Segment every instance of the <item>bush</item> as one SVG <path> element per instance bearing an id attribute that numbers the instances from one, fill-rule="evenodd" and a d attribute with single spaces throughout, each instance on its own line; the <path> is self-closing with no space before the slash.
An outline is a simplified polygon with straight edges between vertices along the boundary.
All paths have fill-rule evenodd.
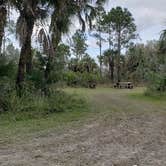
<path id="1" fill-rule="evenodd" d="M 81 99 L 79 96 L 75 95 L 70 95 L 61 91 L 56 90 L 52 90 L 50 89 L 51 92 L 49 96 L 40 95 L 34 92 L 32 93 L 26 93 L 24 94 L 20 97 L 18 97 L 16 92 L 15 90 L 11 88 L 5 87 L 3 90 L 4 93 L 1 93 L 0 98 L 0 113 L 5 113 L 5 112 L 13 114 L 11 115 L 12 119 L 17 120 L 23 120 L 33 118 L 38 118 L 45 117 L 50 114 L 53 113 L 69 111 L 77 110 L 79 111 L 85 109 L 87 104 L 86 103 L 85 99 Z"/>
<path id="2" fill-rule="evenodd" d="M 145 93 L 147 95 L 166 95 L 166 74 L 162 73 L 157 73 L 159 74 L 155 73 L 151 73 L 149 77 L 149 83 L 147 89 Z"/>
<path id="3" fill-rule="evenodd" d="M 76 86 L 89 88 L 91 83 L 92 85 L 93 83 L 96 84 L 98 82 L 99 78 L 97 74 L 85 72 L 81 73 L 82 72 L 76 72 L 68 71 L 70 72 L 66 72 L 65 75 L 65 81 L 66 81 L 68 86 L 76 87 Z"/>
<path id="4" fill-rule="evenodd" d="M 67 71 L 69 72 L 64 73 L 64 79 L 66 82 L 68 86 L 77 86 L 79 82 L 79 78 L 77 73 L 72 71 Z"/>
<path id="5" fill-rule="evenodd" d="M 57 92 L 52 94 L 47 98 L 48 104 L 48 108 L 47 108 L 49 112 L 56 112 L 69 111 L 76 110 L 81 108 L 85 108 L 86 104 L 86 103 L 85 99 L 81 98 L 78 95 L 74 94 L 76 95 L 71 95 L 64 93 L 66 92 L 61 91 L 57 91 Z"/>

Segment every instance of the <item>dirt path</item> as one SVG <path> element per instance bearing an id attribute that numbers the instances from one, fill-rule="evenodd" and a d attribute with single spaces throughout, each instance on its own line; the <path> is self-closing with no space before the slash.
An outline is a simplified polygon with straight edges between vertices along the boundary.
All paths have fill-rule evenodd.
<path id="1" fill-rule="evenodd" d="M 87 166 L 85 165 L 94 166 L 135 166 L 133 165 L 142 166 L 166 166 L 166 109 L 165 105 L 156 104 L 151 102 L 133 100 L 127 97 L 129 91 L 115 92 L 111 92 L 100 90 L 95 91 L 97 92 L 88 92 L 94 113 L 94 116 L 90 118 L 84 123 L 78 127 L 67 128 L 60 132 L 54 132 L 54 129 L 49 132 L 35 135 L 31 140 L 19 142 L 8 146 L 0 147 L 0 166 Z"/>

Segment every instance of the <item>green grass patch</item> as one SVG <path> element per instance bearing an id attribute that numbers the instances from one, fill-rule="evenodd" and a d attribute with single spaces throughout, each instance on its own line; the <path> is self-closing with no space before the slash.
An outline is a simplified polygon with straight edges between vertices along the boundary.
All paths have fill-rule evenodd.
<path id="1" fill-rule="evenodd" d="M 130 99 L 134 99 L 150 102 L 155 102 L 158 103 L 156 102 L 164 103 L 166 100 L 166 96 L 164 95 L 149 96 L 144 94 L 146 93 L 142 92 L 136 92 L 128 94 L 128 96 Z"/>
<path id="2" fill-rule="evenodd" d="M 29 136 L 38 132 L 42 131 L 46 131 L 52 128 L 56 129 L 58 127 L 63 128 L 63 126 L 67 126 L 71 123 L 77 121 L 77 122 L 85 118 L 89 115 L 90 111 L 88 103 L 85 98 L 86 97 L 75 94 L 61 92 L 53 96 L 48 99 L 46 98 L 33 98 L 28 103 L 27 99 L 21 99 L 24 101 L 17 101 L 16 106 L 12 101 L 11 106 L 16 107 L 13 110 L 0 113 L 0 145 L 5 143 L 16 141 L 17 139 L 22 140 L 20 139 L 25 139 Z M 16 100 L 20 100 L 18 99 L 13 99 Z"/>
<path id="3" fill-rule="evenodd" d="M 10 114 L 1 116 L 0 119 L 1 123 L 0 124 L 1 125 L 0 132 L 0 142 L 1 144 L 2 140 L 6 142 L 7 141 L 14 141 L 17 139 L 19 139 L 27 137 L 34 133 L 42 131 L 45 131 L 51 128 L 54 128 L 66 126 L 68 124 L 75 121 L 78 121 L 84 118 L 88 115 L 88 109 L 84 109 L 86 108 L 79 110 L 74 110 L 70 112 L 65 112 L 49 114 L 48 116 L 36 119 L 26 119 L 19 121 L 10 120 L 12 116 L 19 116 L 17 112 L 15 115 L 11 113 Z M 24 115 L 23 113 L 22 116 Z"/>

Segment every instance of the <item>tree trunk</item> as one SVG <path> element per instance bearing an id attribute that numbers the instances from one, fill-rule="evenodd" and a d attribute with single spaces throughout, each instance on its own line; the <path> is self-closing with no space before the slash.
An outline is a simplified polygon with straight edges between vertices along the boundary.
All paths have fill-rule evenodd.
<path id="1" fill-rule="evenodd" d="M 19 93 L 19 97 L 21 95 L 21 91 L 23 87 L 22 83 L 23 83 L 25 78 L 26 64 L 26 59 L 27 59 L 26 55 L 25 51 L 26 53 L 26 47 L 27 47 L 26 43 L 22 46 L 21 50 L 19 62 L 18 69 L 16 84 L 16 87 Z"/>
<path id="2" fill-rule="evenodd" d="M 117 82 L 120 82 L 121 81 L 121 77 L 120 64 L 121 48 L 121 32 L 119 29 L 118 36 L 118 49 L 117 62 Z"/>
<path id="3" fill-rule="evenodd" d="M 19 61 L 17 77 L 16 84 L 17 87 L 20 91 L 23 87 L 23 85 L 22 85 L 25 79 L 25 75 L 26 73 L 30 74 L 32 69 L 32 55 L 31 44 L 31 40 L 34 24 L 35 20 L 32 16 L 27 14 L 25 17 L 27 26 L 27 31 L 24 42 L 23 42 L 20 54 L 20 58 Z"/>
<path id="4" fill-rule="evenodd" d="M 1 5 L 0 8 L 0 55 L 1 53 L 2 45 L 2 41 L 4 36 L 4 32 L 6 21 L 7 16 L 7 12 L 6 8 L 2 5 L 0 4 Z"/>
<path id="5" fill-rule="evenodd" d="M 56 59 L 54 59 L 56 55 L 57 48 L 61 38 L 61 36 L 60 31 L 59 33 L 57 29 L 56 35 L 54 34 L 52 34 L 52 40 L 49 42 L 51 42 L 50 45 L 50 49 L 48 57 L 48 60 L 45 71 L 45 78 L 47 84 L 49 80 L 49 77 L 50 73 L 53 68 L 54 60 Z"/>
<path id="6" fill-rule="evenodd" d="M 51 28 L 52 34 L 51 38 L 49 42 L 50 47 L 49 51 L 48 60 L 45 71 L 45 84 L 49 84 L 49 77 L 50 73 L 53 68 L 54 62 L 58 45 L 61 39 L 61 33 L 59 29 L 58 28 L 59 25 L 57 25 L 60 21 L 60 20 L 64 13 L 65 7 L 64 1 L 60 1 L 60 4 L 59 4 L 61 7 L 58 11 L 55 9 L 52 15 L 51 23 L 52 29 Z M 45 88 L 46 90 L 44 91 L 47 91 L 47 89 Z"/>
<path id="7" fill-rule="evenodd" d="M 35 19 L 31 18 L 29 18 L 27 24 L 28 28 L 27 26 L 28 30 L 27 39 L 26 43 L 27 43 L 26 55 L 27 54 L 26 69 L 27 74 L 31 74 L 32 70 L 32 57 L 33 59 L 31 44 L 31 39 L 33 31 L 34 23 L 35 23 Z"/>
<path id="8" fill-rule="evenodd" d="M 110 78 L 113 84 L 114 80 L 114 55 L 113 54 L 109 56 L 109 68 Z M 111 51 L 112 42 L 111 41 L 111 25 L 109 25 L 109 50 Z"/>
<path id="9" fill-rule="evenodd" d="M 101 59 L 102 53 L 102 46 L 101 33 L 101 29 L 99 25 L 99 42 L 100 56 L 100 79 L 102 76 L 102 63 Z"/>
<path id="10" fill-rule="evenodd" d="M 109 57 L 109 68 L 110 78 L 113 84 L 114 80 L 114 59 L 113 55 Z"/>

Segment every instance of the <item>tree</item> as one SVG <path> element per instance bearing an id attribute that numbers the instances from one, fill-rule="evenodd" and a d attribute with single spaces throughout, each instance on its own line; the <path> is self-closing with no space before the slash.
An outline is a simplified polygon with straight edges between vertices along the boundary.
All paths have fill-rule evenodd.
<path id="1" fill-rule="evenodd" d="M 163 30 L 160 37 L 159 42 L 159 59 L 161 64 L 165 64 L 166 62 L 166 30 Z"/>
<path id="2" fill-rule="evenodd" d="M 18 65 L 19 55 L 19 53 L 20 53 L 18 48 L 15 48 L 13 44 L 12 45 L 11 43 L 7 45 L 5 52 L 5 56 L 9 58 L 8 59 L 14 62 L 16 62 L 14 63 Z"/>
<path id="3" fill-rule="evenodd" d="M 105 42 L 104 38 L 102 37 L 103 27 L 103 16 L 105 15 L 105 11 L 102 5 L 99 5 L 96 9 L 95 24 L 93 26 L 93 30 L 97 32 L 93 34 L 93 38 L 94 36 L 97 40 L 97 43 L 96 43 L 99 47 L 99 58 L 100 60 L 99 59 L 100 69 L 100 78 L 102 75 L 102 60 L 101 62 L 102 56 L 102 43 Z"/>
<path id="4" fill-rule="evenodd" d="M 2 42 L 4 35 L 4 31 L 6 23 L 7 15 L 6 0 L 1 0 L 0 3 L 0 53 L 1 55 Z"/>
<path id="5" fill-rule="evenodd" d="M 72 16 L 77 16 L 82 26 L 82 30 L 85 31 L 86 23 L 90 24 L 89 25 L 90 28 L 92 24 L 92 19 L 94 19 L 95 13 L 96 9 L 95 11 L 96 6 L 98 6 L 104 3 L 107 0 L 82 0 L 84 1 L 76 0 L 68 0 L 60 1 L 56 0 L 54 1 L 48 0 L 47 2 L 52 6 L 54 10 L 51 17 L 51 24 L 50 29 L 52 34 L 51 37 L 51 42 L 53 46 L 50 47 L 51 52 L 49 55 L 49 59 L 46 68 L 45 75 L 46 81 L 49 76 L 49 74 L 52 68 L 52 64 L 51 63 L 56 55 L 57 48 L 60 41 L 63 33 L 68 33 L 72 18 L 75 18 Z"/>
<path id="6" fill-rule="evenodd" d="M 72 45 L 72 50 L 77 59 L 80 60 L 84 57 L 85 53 L 85 52 L 87 49 L 88 44 L 87 46 L 86 41 L 87 40 L 85 35 L 84 32 L 80 31 L 82 30 L 77 30 L 73 36 L 72 37 L 72 42 L 71 47 Z"/>
<path id="7" fill-rule="evenodd" d="M 64 73 L 67 69 L 67 65 L 69 60 L 69 58 L 71 55 L 70 51 L 70 47 L 69 46 L 62 43 L 60 43 L 57 48 L 57 53 L 55 58 L 53 71 L 50 73 L 54 73 L 52 74 L 52 78 L 49 78 L 52 80 L 49 80 L 53 82 L 56 83 L 54 82 L 64 81 L 63 79 Z"/>
<path id="8" fill-rule="evenodd" d="M 163 30 L 160 37 L 160 50 L 162 53 L 166 53 L 166 30 Z"/>
<path id="9" fill-rule="evenodd" d="M 17 25 L 16 29 L 17 33 L 17 38 L 18 36 L 21 47 L 20 57 L 19 61 L 17 78 L 16 83 L 16 87 L 17 85 L 18 89 L 22 89 L 22 84 L 25 80 L 25 75 L 27 74 L 31 74 L 32 68 L 32 43 L 31 41 L 33 30 L 35 23 L 36 20 L 45 16 L 43 13 L 46 12 L 38 7 L 40 1 L 38 0 L 35 1 L 31 0 L 24 0 L 22 1 L 13 1 L 14 6 L 19 10 L 20 14 L 20 15 L 17 21 Z"/>
<path id="10" fill-rule="evenodd" d="M 64 69 L 68 61 L 70 56 L 71 56 L 70 47 L 67 45 L 63 43 L 59 44 L 57 51 L 58 49 L 57 53 L 58 51 L 57 61 L 59 62 L 60 61 L 63 65 L 63 67 Z"/>
<path id="11" fill-rule="evenodd" d="M 117 53 L 113 50 L 107 49 L 109 50 L 106 50 L 103 54 L 104 63 L 107 67 L 108 65 L 109 71 L 109 77 L 112 82 L 114 82 L 114 59 L 116 54 Z"/>
<path id="12" fill-rule="evenodd" d="M 50 50 L 48 54 L 48 61 L 46 66 L 45 75 L 45 79 L 47 84 L 49 81 L 49 75 L 51 71 L 53 68 L 54 63 L 54 59 L 56 56 L 56 54 L 57 48 L 61 40 L 62 34 L 68 32 L 71 21 L 70 17 L 75 14 L 75 10 L 72 10 L 74 4 L 71 1 L 71 5 L 68 0 L 60 1 L 57 0 L 53 1 L 49 0 L 45 2 L 48 2 L 51 7 L 53 7 L 53 12 L 51 16 L 51 23 L 50 28 L 51 36 L 49 40 L 49 50 Z"/>
<path id="13" fill-rule="evenodd" d="M 95 9 L 94 4 L 97 5 L 105 0 L 99 0 L 95 1 L 87 0 L 83 1 L 75 0 L 66 0 L 62 1 L 56 0 L 55 1 L 51 0 L 35 0 L 37 1 L 29 0 L 21 0 L 19 1 L 15 0 L 11 0 L 13 6 L 20 12 L 20 16 L 17 23 L 17 33 L 19 37 L 19 40 L 21 44 L 21 50 L 18 71 L 16 84 L 19 89 L 21 89 L 27 73 L 31 73 L 32 65 L 32 59 L 31 40 L 33 29 L 35 22 L 39 17 L 42 11 L 40 8 L 41 5 L 47 9 L 51 7 L 53 10 L 53 12 L 48 11 L 48 14 L 52 13 L 51 18 L 51 23 L 49 29 L 50 29 L 49 33 L 45 35 L 47 39 L 48 53 L 48 60 L 46 66 L 45 73 L 45 77 L 46 83 L 49 78 L 49 74 L 53 68 L 52 67 L 54 63 L 54 57 L 56 57 L 57 52 L 57 48 L 61 40 L 63 33 L 67 33 L 69 31 L 70 23 L 74 16 L 78 16 L 83 30 L 85 29 L 85 22 L 90 24 L 92 17 L 93 19 Z"/>
<path id="14" fill-rule="evenodd" d="M 8 44 L 6 48 L 5 53 L 0 56 L 0 81 L 2 81 L 2 83 L 5 79 L 12 80 L 12 82 L 15 78 L 15 75 L 17 70 L 18 60 L 19 54 L 19 50 L 14 47 L 13 44 Z"/>
<path id="15" fill-rule="evenodd" d="M 148 67 L 147 66 L 147 58 L 148 56 L 146 50 L 145 50 L 146 48 L 144 44 L 136 44 L 131 46 L 130 46 L 127 52 L 126 51 L 125 62 L 125 68 L 123 70 L 125 74 L 125 78 L 137 83 L 141 83 L 146 81 L 146 75 Z"/>
<path id="16" fill-rule="evenodd" d="M 82 67 L 82 72 L 92 73 L 96 71 L 94 70 L 97 69 L 97 64 L 96 64 L 94 59 L 89 56 L 89 54 L 86 54 L 80 62 L 80 64 Z"/>
<path id="17" fill-rule="evenodd" d="M 117 81 L 119 82 L 121 79 L 120 63 L 121 51 L 122 49 L 127 47 L 132 39 L 135 39 L 136 35 L 136 26 L 134 22 L 134 18 L 133 18 L 131 13 L 126 8 L 122 9 L 121 7 L 115 7 L 117 8 L 112 8 L 110 12 L 108 12 L 104 19 L 105 19 L 104 22 L 105 24 L 109 24 L 113 35 L 114 36 L 112 40 L 114 48 L 118 51 L 116 66 L 117 66 Z"/>
<path id="18" fill-rule="evenodd" d="M 31 59 L 32 59 L 31 40 L 33 29 L 35 21 L 35 12 L 38 2 L 39 1 L 28 0 L 24 0 L 26 1 L 20 1 L 18 2 L 16 1 L 15 5 L 19 11 L 20 13 L 20 17 L 18 18 L 17 25 L 17 36 L 19 39 L 19 40 L 21 47 L 20 57 L 19 62 L 17 78 L 16 83 L 18 89 L 22 89 L 22 83 L 24 82 L 25 76 L 25 72 L 30 73 L 32 69 Z"/>

